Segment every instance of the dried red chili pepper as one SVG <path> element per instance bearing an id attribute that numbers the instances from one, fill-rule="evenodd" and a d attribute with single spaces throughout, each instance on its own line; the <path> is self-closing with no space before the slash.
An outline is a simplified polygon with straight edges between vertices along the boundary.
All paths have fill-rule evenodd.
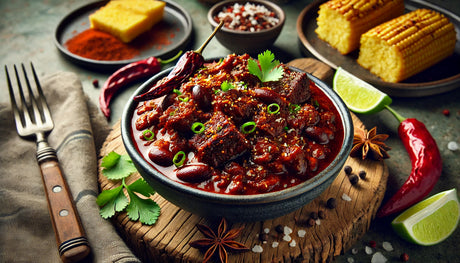
<path id="1" fill-rule="evenodd" d="M 186 80 L 198 69 L 204 65 L 204 59 L 201 53 L 206 46 L 215 34 L 223 25 L 223 21 L 221 21 L 208 38 L 198 50 L 194 51 L 188 51 L 183 54 L 177 63 L 169 74 L 162 81 L 158 82 L 155 86 L 151 87 L 148 91 L 140 95 L 134 97 L 134 101 L 143 101 L 160 97 L 169 93 L 176 87 L 180 86 L 181 83 Z"/>
<path id="2" fill-rule="evenodd" d="M 378 217 L 383 217 L 403 210 L 422 200 L 429 194 L 440 177 L 442 170 L 442 162 L 439 150 L 435 141 L 423 123 L 414 118 L 409 118 L 405 119 L 389 107 L 387 107 L 395 116 L 400 122 L 398 130 L 399 136 L 408 152 L 412 165 L 412 170 L 410 175 L 406 181 L 394 196 L 382 206 L 377 214 Z"/>
<path id="3" fill-rule="evenodd" d="M 141 78 L 152 76 L 160 71 L 162 66 L 169 63 L 173 61 L 182 54 L 182 50 L 172 58 L 167 60 L 162 60 L 153 56 L 142 60 L 131 63 L 119 69 L 110 76 L 104 84 L 100 94 L 99 100 L 100 108 L 104 115 L 108 118 L 110 117 L 110 102 L 114 95 L 123 87 L 132 82 Z"/>

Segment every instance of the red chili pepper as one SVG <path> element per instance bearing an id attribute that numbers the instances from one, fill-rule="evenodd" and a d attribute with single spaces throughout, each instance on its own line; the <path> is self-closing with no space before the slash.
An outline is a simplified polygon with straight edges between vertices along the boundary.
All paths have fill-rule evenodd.
<path id="1" fill-rule="evenodd" d="M 198 69 L 203 66 L 204 62 L 204 58 L 201 54 L 203 50 L 212 38 L 216 33 L 223 25 L 223 21 L 222 20 L 212 33 L 198 50 L 194 51 L 188 51 L 183 55 L 181 57 L 170 73 L 161 81 L 151 88 L 146 92 L 140 95 L 134 96 L 134 101 L 143 101 L 160 97 L 169 93 L 175 88 L 179 86 L 186 80 Z"/>
<path id="2" fill-rule="evenodd" d="M 440 177 L 442 170 L 442 162 L 440 153 L 436 143 L 424 124 L 414 118 L 405 119 L 388 107 L 387 107 L 400 121 L 398 132 L 399 136 L 408 152 L 412 165 L 412 170 L 410 176 L 398 191 L 386 204 L 382 206 L 377 214 L 377 217 L 383 217 L 403 210 L 422 200 L 429 194 Z"/>
<path id="3" fill-rule="evenodd" d="M 107 80 L 104 84 L 99 99 L 100 108 L 104 115 L 108 118 L 110 117 L 110 107 L 109 109 L 110 102 L 114 95 L 123 87 L 132 82 L 141 78 L 152 76 L 160 71 L 162 65 L 167 64 L 171 62 L 181 55 L 182 51 L 180 51 L 177 55 L 170 59 L 166 60 L 162 60 L 153 56 L 146 59 L 134 62 L 127 65 L 121 68 L 112 74 Z"/>

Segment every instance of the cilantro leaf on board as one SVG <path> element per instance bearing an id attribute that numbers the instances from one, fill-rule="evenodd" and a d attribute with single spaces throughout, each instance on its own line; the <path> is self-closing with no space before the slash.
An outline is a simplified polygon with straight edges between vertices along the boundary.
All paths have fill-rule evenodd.
<path id="1" fill-rule="evenodd" d="M 274 55 L 271 51 L 267 50 L 259 55 L 258 56 L 259 63 L 253 59 L 248 59 L 248 69 L 250 73 L 258 77 L 261 82 L 276 81 L 283 77 L 284 69 L 281 67 L 279 67 L 280 63 L 277 59 L 276 61 Z"/>
<path id="2" fill-rule="evenodd" d="M 135 193 L 141 194 L 141 192 L 134 191 L 136 190 L 144 191 L 146 190 L 150 193 L 149 187 L 153 191 L 147 184 L 144 180 L 139 179 L 126 188 L 129 195 L 130 202 L 126 208 L 127 212 L 129 218 L 134 221 L 139 220 L 144 223 L 150 225 L 155 223 L 160 214 L 160 208 L 158 204 L 151 199 L 145 198 L 147 199 L 141 198 Z"/>
<path id="3" fill-rule="evenodd" d="M 114 152 L 111 152 L 103 158 L 101 165 L 103 168 L 102 173 L 110 180 L 121 180 L 121 185 L 115 188 L 107 190 L 104 190 L 97 196 L 96 203 L 101 207 L 100 214 L 105 220 L 114 216 L 118 212 L 126 210 L 129 218 L 136 221 L 138 220 L 143 223 L 150 225 L 156 222 L 160 214 L 161 210 L 158 204 L 148 197 L 152 196 L 155 192 L 151 186 L 141 178 L 130 184 L 126 184 L 125 178 L 137 171 L 128 155 L 120 155 Z M 128 194 L 127 198 L 124 188 Z M 146 198 L 140 198 L 141 195 Z"/>
<path id="4" fill-rule="evenodd" d="M 137 171 L 134 165 L 128 155 L 120 155 L 120 156 L 116 161 L 116 163 L 110 163 L 110 168 L 103 168 L 102 172 L 108 179 L 113 180 L 117 180 L 122 179 L 127 177 L 131 174 Z M 106 156 L 110 156 L 112 154 L 108 153 L 110 154 Z M 104 159 L 106 158 L 105 156 Z"/>

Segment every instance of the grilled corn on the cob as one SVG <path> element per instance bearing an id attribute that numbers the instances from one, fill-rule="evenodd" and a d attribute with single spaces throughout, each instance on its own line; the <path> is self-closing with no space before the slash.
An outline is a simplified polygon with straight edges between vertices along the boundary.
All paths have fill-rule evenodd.
<path id="1" fill-rule="evenodd" d="M 403 0 L 330 0 L 319 7 L 317 22 L 318 27 L 315 31 L 319 38 L 327 42 L 333 47 L 337 49 L 342 54 L 347 54 L 358 48 L 361 35 L 373 27 L 403 14 L 404 10 L 404 5 Z"/>
<path id="2" fill-rule="evenodd" d="M 456 41 L 456 34 L 454 26 L 445 16 L 437 12 L 426 9 L 419 9 L 387 22 L 372 29 L 362 35 L 361 40 L 360 53 L 358 59 L 358 63 L 385 81 L 390 82 L 399 82 L 413 75 L 422 71 L 449 56 L 454 52 Z"/>

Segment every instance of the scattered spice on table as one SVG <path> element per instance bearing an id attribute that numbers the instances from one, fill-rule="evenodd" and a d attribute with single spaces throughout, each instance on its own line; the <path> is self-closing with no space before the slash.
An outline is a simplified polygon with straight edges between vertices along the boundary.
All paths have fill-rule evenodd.
<path id="1" fill-rule="evenodd" d="M 237 252 L 244 252 L 250 250 L 245 245 L 235 241 L 235 238 L 239 236 L 244 227 L 233 229 L 228 230 L 228 222 L 223 217 L 218 227 L 217 232 L 215 232 L 209 227 L 205 225 L 201 224 L 197 224 L 196 226 L 201 233 L 205 236 L 205 238 L 193 241 L 189 243 L 190 246 L 199 249 L 206 249 L 204 256 L 203 262 L 209 262 L 214 255 L 218 255 L 218 259 L 219 259 L 221 263 L 226 263 L 228 259 L 228 251 Z"/>
<path id="2" fill-rule="evenodd" d="M 387 151 L 392 149 L 383 142 L 389 137 L 387 134 L 377 134 L 377 127 L 375 127 L 370 130 L 357 128 L 355 132 L 353 142 L 353 146 L 350 155 L 352 157 L 361 157 L 363 160 L 367 158 L 378 161 L 389 158 Z"/>

